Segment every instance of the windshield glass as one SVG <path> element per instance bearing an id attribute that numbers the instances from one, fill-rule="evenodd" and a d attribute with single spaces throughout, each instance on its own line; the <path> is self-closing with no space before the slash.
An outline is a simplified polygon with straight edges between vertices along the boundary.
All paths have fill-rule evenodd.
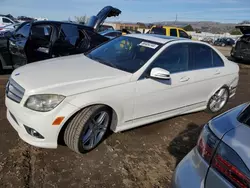
<path id="1" fill-rule="evenodd" d="M 142 39 L 125 36 L 121 36 L 106 43 L 89 52 L 86 56 L 103 64 L 128 72 L 133 73 L 140 69 L 157 51 L 161 48 L 162 44 Z"/>
<path id="2" fill-rule="evenodd" d="M 248 107 L 244 109 L 244 111 L 240 113 L 239 117 L 238 115 L 238 120 L 239 122 L 250 126 L 250 105 L 248 105 Z"/>

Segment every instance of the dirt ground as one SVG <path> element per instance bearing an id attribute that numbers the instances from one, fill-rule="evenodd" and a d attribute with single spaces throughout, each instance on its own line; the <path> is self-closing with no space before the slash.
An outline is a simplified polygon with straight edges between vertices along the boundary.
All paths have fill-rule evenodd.
<path id="1" fill-rule="evenodd" d="M 134 187 L 169 187 L 173 171 L 180 160 L 195 146 L 197 138 L 202 127 L 212 116 L 204 112 L 195 113 L 173 118 L 124 132 L 111 135 L 94 150 L 82 156 L 71 151 L 65 146 L 59 146 L 57 150 L 41 149 L 30 146 L 22 141 L 6 119 L 6 109 L 4 103 L 4 89 L 8 76 L 3 74 L 0 78 L 0 181 L 0 187 L 15 187 L 13 188 L 24 187 L 48 188 L 57 187 L 63 188 L 70 187 L 86 187 L 90 188 L 99 187 L 117 187 L 121 188 Z M 240 80 L 236 97 L 229 102 L 225 110 L 238 105 L 249 100 L 250 90 L 250 66 L 246 65 L 240 65 L 241 69 L 240 74 Z M 230 48 L 219 48 L 228 57 Z"/>

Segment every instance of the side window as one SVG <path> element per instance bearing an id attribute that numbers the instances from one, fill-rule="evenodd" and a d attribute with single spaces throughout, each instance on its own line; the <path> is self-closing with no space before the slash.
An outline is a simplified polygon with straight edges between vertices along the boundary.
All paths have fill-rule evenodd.
<path id="1" fill-rule="evenodd" d="M 3 23 L 12 24 L 14 23 L 10 20 L 6 18 L 4 18 L 2 19 Z"/>
<path id="2" fill-rule="evenodd" d="M 79 39 L 79 33 L 80 33 L 77 26 L 76 25 L 68 24 L 62 24 L 61 26 L 60 39 L 67 41 L 72 45 L 75 46 L 77 42 Z"/>
<path id="3" fill-rule="evenodd" d="M 173 36 L 177 37 L 178 36 L 177 33 L 177 29 L 170 29 L 170 36 Z"/>
<path id="4" fill-rule="evenodd" d="M 150 32 L 152 34 L 166 35 L 166 29 L 161 27 L 153 27 Z"/>
<path id="5" fill-rule="evenodd" d="M 169 71 L 171 73 L 176 73 L 190 70 L 189 69 L 188 63 L 189 65 L 189 52 L 188 45 L 186 44 L 175 44 L 165 49 L 156 59 L 152 64 L 151 68 L 157 67 L 162 68 Z"/>
<path id="6" fill-rule="evenodd" d="M 50 41 L 50 37 L 52 32 L 52 27 L 49 25 L 34 25 L 33 27 L 32 25 L 31 31 L 32 37 L 39 39 L 44 39 L 42 40 Z"/>
<path id="7" fill-rule="evenodd" d="M 29 36 L 30 28 L 30 24 L 26 24 L 21 27 L 17 29 L 19 30 L 16 30 L 15 35 L 15 37 L 27 38 Z"/>
<path id="8" fill-rule="evenodd" d="M 191 46 L 192 59 L 193 61 L 194 69 L 202 69 L 209 68 L 213 67 L 212 50 L 211 48 L 205 45 L 201 44 L 193 44 L 189 45 Z"/>
<path id="9" fill-rule="evenodd" d="M 189 38 L 188 34 L 182 30 L 179 30 L 179 36 L 183 38 Z"/>
<path id="10" fill-rule="evenodd" d="M 212 49 L 213 59 L 213 66 L 216 67 L 223 67 L 224 65 L 224 63 L 220 56 L 213 50 Z"/>

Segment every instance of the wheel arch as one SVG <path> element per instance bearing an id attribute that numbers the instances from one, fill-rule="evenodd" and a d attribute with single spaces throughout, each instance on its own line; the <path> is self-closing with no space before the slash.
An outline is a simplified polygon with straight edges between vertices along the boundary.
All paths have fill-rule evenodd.
<path id="1" fill-rule="evenodd" d="M 220 86 L 215 88 L 210 94 L 208 97 L 206 102 L 208 103 L 208 102 L 213 95 L 220 89 L 224 87 L 227 88 L 227 89 L 229 93 L 229 86 L 226 84 L 224 84 Z"/>
<path id="2" fill-rule="evenodd" d="M 86 108 L 88 108 L 92 106 L 98 105 L 102 105 L 106 106 L 110 109 L 112 114 L 111 115 L 111 119 L 112 117 L 111 123 L 109 128 L 111 131 L 115 130 L 116 127 L 118 122 L 118 117 L 117 113 L 114 109 L 114 108 L 109 105 L 108 105 L 104 103 L 98 103 L 94 104 L 90 104 L 80 108 L 74 112 L 69 116 L 61 127 L 58 133 L 57 138 L 57 143 L 60 144 L 58 143 L 64 144 L 64 134 L 65 130 L 69 123 L 77 114 L 78 113 L 82 110 Z"/>

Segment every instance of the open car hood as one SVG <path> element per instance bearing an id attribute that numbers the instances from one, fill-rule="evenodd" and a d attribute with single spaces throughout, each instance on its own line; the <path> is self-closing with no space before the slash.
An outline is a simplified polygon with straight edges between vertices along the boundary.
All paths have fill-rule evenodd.
<path id="1" fill-rule="evenodd" d="M 241 34 L 248 35 L 246 34 L 250 35 L 250 24 L 241 24 L 243 25 L 239 25 L 234 28 L 241 29 L 239 30 L 243 33 Z"/>
<path id="2" fill-rule="evenodd" d="M 121 14 L 121 10 L 118 9 L 111 6 L 107 6 L 105 7 L 95 16 L 93 16 L 91 17 L 86 25 L 93 28 L 97 31 L 99 30 L 99 28 L 105 20 L 108 17 L 112 17 L 119 16 Z"/>

